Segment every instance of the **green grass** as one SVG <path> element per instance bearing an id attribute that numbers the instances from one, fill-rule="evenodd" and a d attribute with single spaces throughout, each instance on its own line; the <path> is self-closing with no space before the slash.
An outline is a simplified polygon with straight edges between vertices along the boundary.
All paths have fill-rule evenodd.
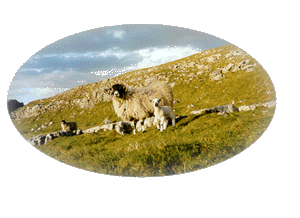
<path id="1" fill-rule="evenodd" d="M 223 57 L 228 52 L 237 48 L 232 45 L 228 45 L 220 48 L 212 49 L 209 54 L 196 54 L 189 57 L 159 66 L 150 72 L 146 69 L 130 72 L 110 80 L 111 84 L 118 79 L 133 85 L 143 84 L 146 76 L 164 75 L 169 78 L 169 83 L 175 82 L 174 90 L 174 100 L 178 99 L 182 100 L 174 105 L 175 115 L 181 115 L 185 117 L 177 123 L 175 128 L 169 127 L 162 134 L 153 126 L 143 133 L 119 135 L 115 130 L 69 137 L 61 137 L 53 140 L 42 146 L 37 148 L 46 154 L 64 163 L 90 171 L 112 175 L 133 176 L 159 176 L 179 174 L 205 168 L 226 160 L 243 151 L 256 141 L 263 133 L 271 122 L 275 109 L 258 108 L 253 111 L 231 113 L 227 116 L 221 116 L 216 114 L 194 115 L 189 114 L 193 110 L 211 108 L 215 106 L 229 104 L 233 101 L 235 106 L 248 105 L 265 102 L 276 99 L 274 87 L 267 73 L 249 54 L 244 57 L 238 55 L 231 60 L 221 58 L 218 62 L 210 64 L 200 60 L 213 54 L 221 53 Z M 54 111 L 50 111 L 39 116 L 21 120 L 13 120 L 16 127 L 25 139 L 38 135 L 61 130 L 60 123 L 62 119 L 76 121 L 79 129 L 86 129 L 104 124 L 103 121 L 106 117 L 114 122 L 119 120 L 113 110 L 111 102 L 100 101 L 91 109 L 82 109 L 74 105 Z M 247 64 L 256 64 L 255 71 L 246 73 L 244 69 L 235 73 L 229 72 L 219 81 L 211 81 L 208 74 L 233 62 L 237 63 L 247 59 L 251 61 Z M 98 84 L 92 84 L 74 89 L 48 99 L 39 100 L 28 104 L 32 106 L 38 103 L 47 104 L 54 100 L 56 101 L 65 100 L 71 101 L 78 98 L 82 98 L 96 89 Z M 201 75 L 188 82 L 189 76 L 180 77 L 182 73 L 168 66 L 188 61 L 200 62 L 210 67 Z M 54 122 L 52 126 L 38 132 L 31 132 L 31 129 L 50 122 Z M 198 67 L 189 67 L 184 70 L 185 75 L 198 72 Z M 187 108 L 189 104 L 194 104 L 194 108 Z"/>
<path id="2" fill-rule="evenodd" d="M 226 160 L 241 152 L 255 142 L 265 130 L 269 124 L 274 114 L 274 109 L 257 109 L 258 110 L 239 113 L 233 113 L 226 117 L 214 114 L 208 114 L 200 116 L 194 115 L 185 118 L 179 121 L 175 128 L 169 127 L 166 131 L 161 133 L 154 127 L 148 128 L 146 133 L 137 133 L 137 135 L 120 135 L 113 131 L 102 132 L 69 137 L 64 137 L 52 140 L 44 146 L 37 148 L 52 157 L 60 161 L 76 167 L 95 172 L 113 175 L 132 176 L 160 176 L 178 174 L 193 171 L 211 166 Z"/>

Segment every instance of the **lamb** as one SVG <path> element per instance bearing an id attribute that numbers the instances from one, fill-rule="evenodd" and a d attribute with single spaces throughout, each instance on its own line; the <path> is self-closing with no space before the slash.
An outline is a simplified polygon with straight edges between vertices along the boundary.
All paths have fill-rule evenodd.
<path id="1" fill-rule="evenodd" d="M 62 130 L 63 132 L 67 131 L 71 132 L 71 135 L 73 131 L 77 131 L 77 123 L 75 122 L 67 122 L 64 120 L 62 120 L 61 124 Z"/>
<path id="2" fill-rule="evenodd" d="M 153 99 L 152 102 L 154 106 L 155 124 L 156 122 L 157 127 L 161 132 L 165 130 L 166 130 L 168 121 L 169 118 L 170 120 L 171 118 L 173 127 L 175 127 L 175 116 L 173 113 L 171 108 L 167 106 L 161 106 L 160 103 L 161 100 L 159 99 Z M 160 120 L 160 124 L 159 122 Z"/>
<path id="3" fill-rule="evenodd" d="M 173 108 L 173 91 L 170 85 L 163 83 L 153 83 L 146 87 L 135 89 L 130 90 L 121 84 L 116 84 L 112 86 L 112 90 L 110 94 L 114 95 L 112 99 L 114 109 L 118 117 L 125 121 L 133 121 L 133 134 L 136 134 L 136 125 L 137 121 L 141 121 L 142 124 L 146 118 L 153 116 L 154 112 L 154 108 L 151 102 L 155 97 L 161 99 L 162 104 Z M 145 131 L 144 125 L 141 130 Z"/>

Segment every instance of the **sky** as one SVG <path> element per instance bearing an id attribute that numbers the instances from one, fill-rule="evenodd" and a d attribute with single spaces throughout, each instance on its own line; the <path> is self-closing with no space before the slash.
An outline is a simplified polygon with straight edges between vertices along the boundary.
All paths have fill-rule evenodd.
<path id="1" fill-rule="evenodd" d="M 8 99 L 15 99 L 26 104 L 32 101 L 53 96 L 80 85 L 91 83 L 116 76 L 134 70 L 155 66 L 175 60 L 206 50 L 228 44 L 228 42 L 214 36 L 198 31 L 171 26 L 159 25 L 122 25 L 118 26 L 103 27 L 82 32 L 63 38 L 45 47 L 36 53 L 25 62 L 16 73 L 11 83 L 8 93 Z"/>

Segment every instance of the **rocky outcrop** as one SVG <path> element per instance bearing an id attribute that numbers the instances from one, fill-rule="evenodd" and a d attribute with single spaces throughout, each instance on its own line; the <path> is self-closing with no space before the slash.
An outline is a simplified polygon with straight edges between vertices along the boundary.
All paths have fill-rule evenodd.
<path id="1" fill-rule="evenodd" d="M 95 133 L 101 131 L 111 131 L 115 129 L 116 132 L 122 135 L 124 134 L 128 134 L 132 133 L 133 129 L 133 122 L 121 121 L 113 123 L 106 118 L 104 121 L 105 125 L 100 126 L 96 126 L 82 131 L 81 129 L 73 132 L 68 131 L 66 132 L 61 131 L 50 133 L 46 135 L 39 135 L 32 138 L 27 141 L 34 146 L 41 146 L 54 139 L 63 136 L 70 136 L 90 133 Z M 258 107 L 262 107 L 271 108 L 276 106 L 276 100 L 271 101 L 247 106 L 246 105 L 238 107 L 238 108 L 231 104 L 221 106 L 217 106 L 210 109 L 208 108 L 203 109 L 199 110 L 195 110 L 190 113 L 193 115 L 203 115 L 209 113 L 216 113 L 220 115 L 226 115 L 229 113 L 247 111 L 256 109 Z M 143 123 L 145 129 L 150 127 L 154 125 L 154 116 L 149 118 L 145 119 L 144 124 Z M 142 124 L 141 122 L 138 122 L 136 126 L 136 131 L 143 131 Z M 184 117 L 182 116 L 176 116 L 176 123 Z"/>
<path id="2" fill-rule="evenodd" d="M 229 113 L 236 112 L 240 112 L 253 110 L 257 108 L 258 107 L 262 107 L 271 108 L 276 106 L 276 102 L 277 101 L 273 100 L 265 103 L 261 103 L 247 106 L 248 105 L 244 105 L 237 108 L 232 104 L 225 105 L 221 106 L 217 106 L 210 109 L 206 108 L 207 109 L 196 110 L 192 111 L 191 114 L 196 115 L 202 115 L 208 113 L 217 113 L 220 115 L 225 115 Z"/>
<path id="3" fill-rule="evenodd" d="M 14 99 L 11 99 L 7 101 L 7 106 L 9 114 L 14 111 L 18 109 L 19 108 L 24 106 L 24 103 L 18 101 Z"/>
<path id="4" fill-rule="evenodd" d="M 231 70 L 235 65 L 231 63 L 228 64 L 228 65 L 223 68 L 222 69 L 222 73 L 226 73 L 225 74 Z"/>
<path id="5" fill-rule="evenodd" d="M 112 124 L 106 124 L 102 126 L 99 126 L 93 127 L 89 129 L 84 130 L 81 132 L 86 133 L 95 133 L 101 130 L 105 131 L 109 130 L 110 131 L 114 128 L 115 124 L 111 123 Z"/>
<path id="6" fill-rule="evenodd" d="M 67 136 L 78 135 L 82 134 L 82 131 L 80 130 L 78 130 L 73 132 L 67 131 L 61 131 L 50 133 L 46 135 L 39 135 L 29 139 L 28 142 L 34 146 L 41 146 L 54 139 L 63 136 Z"/>
<path id="7" fill-rule="evenodd" d="M 209 74 L 210 78 L 212 81 L 215 80 L 216 80 L 216 81 L 221 79 L 221 78 L 225 77 L 225 76 L 222 71 L 223 70 L 219 70 L 215 71 Z"/>
<path id="8" fill-rule="evenodd" d="M 237 112 L 239 111 L 238 108 L 237 109 L 234 105 L 230 104 L 227 104 L 229 105 L 226 105 L 214 107 L 211 110 L 211 112 L 222 113 L 228 113 Z"/>
<path id="9" fill-rule="evenodd" d="M 196 110 L 192 111 L 191 114 L 196 115 L 200 115 L 205 114 L 211 112 L 211 110 L 207 108 L 199 110 Z"/>

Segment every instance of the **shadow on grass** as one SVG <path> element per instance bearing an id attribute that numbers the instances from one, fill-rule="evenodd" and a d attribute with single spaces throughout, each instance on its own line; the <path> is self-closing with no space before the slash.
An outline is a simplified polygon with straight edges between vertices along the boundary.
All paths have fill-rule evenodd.
<path id="1" fill-rule="evenodd" d="M 197 119 L 198 119 L 204 115 L 205 114 L 201 115 L 193 115 L 189 117 L 186 121 L 186 122 L 181 123 L 178 125 L 179 127 L 182 126 L 182 127 L 186 126 L 191 122 Z M 184 119 L 188 117 L 189 116 L 184 116 Z"/>

